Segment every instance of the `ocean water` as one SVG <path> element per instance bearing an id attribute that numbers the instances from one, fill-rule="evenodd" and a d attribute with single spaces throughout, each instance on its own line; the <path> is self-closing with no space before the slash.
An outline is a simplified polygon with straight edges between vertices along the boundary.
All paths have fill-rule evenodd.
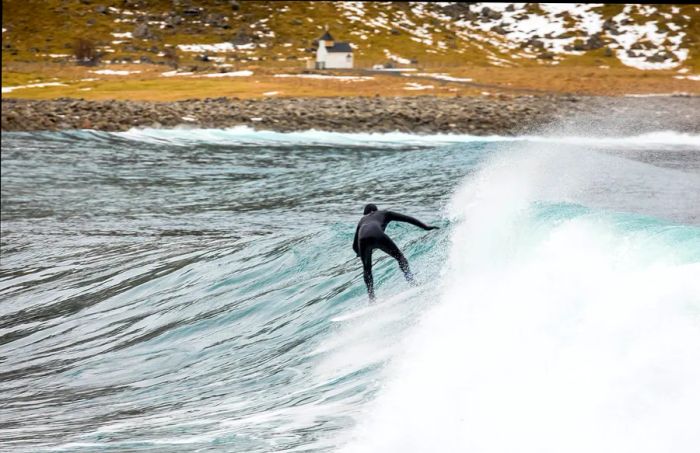
<path id="1" fill-rule="evenodd" d="M 2 231 L 0 281 L 0 450 L 17 452 L 188 451 L 495 452 L 697 452 L 700 439 L 700 137 L 667 131 L 624 137 L 563 136 L 489 137 L 307 132 L 285 134 L 238 128 L 226 130 L 134 130 L 122 133 L 78 132 L 2 133 Z M 408 257 L 419 284 L 409 288 L 393 260 L 375 254 L 378 303 L 369 305 L 358 262 L 351 249 L 354 227 L 368 201 L 442 227 L 429 233 L 406 224 L 392 224 L 387 230 Z"/>

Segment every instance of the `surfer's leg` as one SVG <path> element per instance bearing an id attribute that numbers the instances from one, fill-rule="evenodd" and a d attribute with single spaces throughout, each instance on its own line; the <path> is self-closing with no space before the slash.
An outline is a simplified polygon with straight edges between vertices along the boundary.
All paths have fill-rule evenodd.
<path id="1" fill-rule="evenodd" d="M 360 251 L 363 268 L 363 273 L 364 281 L 366 285 L 370 301 L 374 301 L 375 299 L 374 287 L 372 271 L 372 247 L 360 247 Z"/>
<path id="2" fill-rule="evenodd" d="M 415 283 L 413 275 L 410 269 L 408 261 L 400 250 L 396 245 L 389 237 L 385 235 L 378 243 L 378 248 L 392 257 L 397 260 L 400 268 L 403 273 L 406 280 L 410 283 Z"/>

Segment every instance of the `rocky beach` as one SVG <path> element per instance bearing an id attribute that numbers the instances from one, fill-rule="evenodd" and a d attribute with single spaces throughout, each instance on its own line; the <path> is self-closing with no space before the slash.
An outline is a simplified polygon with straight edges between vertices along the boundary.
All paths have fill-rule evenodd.
<path id="1" fill-rule="evenodd" d="M 556 95 L 529 96 L 510 96 L 500 95 L 473 97 L 357 97 L 335 98 L 280 98 L 257 100 L 242 100 L 234 98 L 197 99 L 171 102 L 122 101 L 113 100 L 93 101 L 66 98 L 51 100 L 2 99 L 2 131 L 16 131 L 90 129 L 105 131 L 123 131 L 132 128 L 169 128 L 183 126 L 202 128 L 223 128 L 244 125 L 257 129 L 287 131 L 314 129 L 345 132 L 371 132 L 454 133 L 515 135 L 539 130 L 552 124 L 574 128 L 583 121 L 590 131 L 592 126 L 603 133 L 634 132 L 671 128 L 683 132 L 700 132 L 700 97 L 689 96 L 616 97 Z"/>

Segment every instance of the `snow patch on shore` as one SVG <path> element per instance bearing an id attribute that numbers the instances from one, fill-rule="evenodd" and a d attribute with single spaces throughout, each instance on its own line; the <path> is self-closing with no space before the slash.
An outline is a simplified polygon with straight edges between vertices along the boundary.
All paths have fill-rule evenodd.
<path id="1" fill-rule="evenodd" d="M 317 74 L 277 74 L 273 77 L 280 78 L 305 78 L 309 79 L 330 80 L 336 80 L 348 82 L 361 81 L 365 81 L 374 79 L 374 77 L 368 76 L 337 76 Z"/>
<path id="2" fill-rule="evenodd" d="M 405 76 L 409 76 L 427 77 L 438 80 L 453 82 L 471 82 L 474 80 L 470 78 L 464 78 L 454 77 L 444 73 L 417 73 L 415 74 L 402 74 Z"/>
<path id="3" fill-rule="evenodd" d="M 409 83 L 411 82 L 405 84 L 404 90 L 425 90 L 434 89 L 434 85 L 424 85 L 417 83 Z"/>
<path id="4" fill-rule="evenodd" d="M 681 75 L 674 76 L 675 79 L 684 79 L 694 81 L 700 81 L 700 75 L 689 75 L 685 76 Z"/>
<path id="5" fill-rule="evenodd" d="M 180 72 L 176 70 L 172 70 L 174 71 L 169 71 L 159 74 L 163 77 L 188 76 L 193 75 L 193 72 Z"/>
<path id="6" fill-rule="evenodd" d="M 404 58 L 401 57 L 397 55 L 392 54 L 388 49 L 384 49 L 384 52 L 387 58 L 396 62 L 396 63 L 403 64 L 407 64 L 405 65 L 411 64 L 411 60 Z"/>
<path id="7" fill-rule="evenodd" d="M 143 71 L 137 70 L 132 71 L 126 70 L 120 70 L 102 69 L 104 70 L 101 70 L 89 71 L 96 74 L 105 75 L 127 76 L 126 75 L 141 73 Z"/>
<path id="8" fill-rule="evenodd" d="M 215 73 L 205 74 L 197 76 L 198 77 L 218 78 L 225 77 L 245 77 L 253 75 L 253 71 L 247 70 L 242 70 L 240 71 L 229 72 L 221 73 Z"/>
<path id="9" fill-rule="evenodd" d="M 188 52 L 196 52 L 200 53 L 211 52 L 216 53 L 229 52 L 239 50 L 253 50 L 256 46 L 252 43 L 239 45 L 235 45 L 229 42 L 222 42 L 224 43 L 206 44 L 182 44 L 177 46 L 181 51 Z"/>
<path id="10" fill-rule="evenodd" d="M 16 86 L 2 87 L 2 93 L 9 93 L 16 90 L 20 89 L 33 88 L 37 88 L 57 86 L 67 86 L 66 84 L 57 82 L 47 82 L 45 83 L 38 83 L 26 85 Z"/>

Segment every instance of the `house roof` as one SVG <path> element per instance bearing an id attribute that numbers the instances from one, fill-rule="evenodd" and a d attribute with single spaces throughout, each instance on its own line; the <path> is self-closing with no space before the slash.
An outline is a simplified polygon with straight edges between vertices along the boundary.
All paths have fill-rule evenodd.
<path id="1" fill-rule="evenodd" d="M 326 31 L 318 40 L 330 41 L 334 41 L 334 39 L 330 33 L 328 32 L 330 31 Z"/>
<path id="2" fill-rule="evenodd" d="M 334 45 L 331 47 L 326 47 L 326 51 L 328 52 L 341 53 L 339 52 L 349 53 L 347 52 L 352 53 L 352 49 L 349 43 L 345 42 L 334 42 Z"/>

